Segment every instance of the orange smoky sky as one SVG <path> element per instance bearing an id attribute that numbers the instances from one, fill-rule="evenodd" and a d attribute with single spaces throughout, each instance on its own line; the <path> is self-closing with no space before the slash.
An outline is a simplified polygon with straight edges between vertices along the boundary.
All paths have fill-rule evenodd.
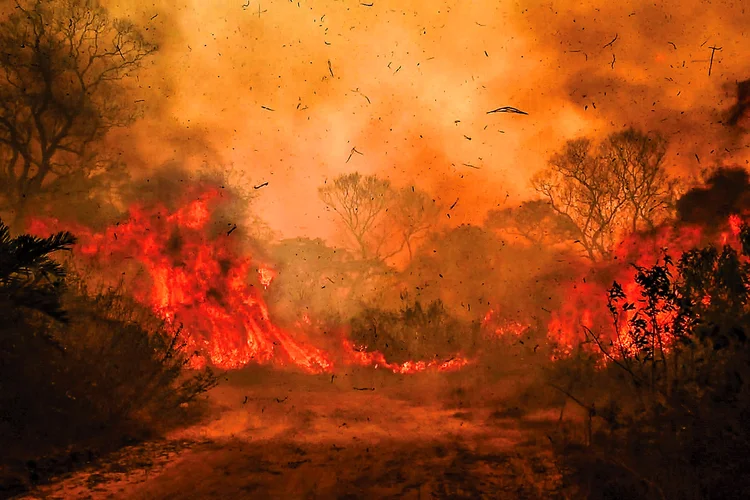
<path id="1" fill-rule="evenodd" d="M 230 0 L 159 2 L 106 1 L 112 14 L 136 21 L 161 48 L 139 77 L 139 97 L 145 100 L 144 120 L 116 140 L 126 155 L 138 156 L 141 166 L 151 168 L 174 160 L 196 166 L 204 162 L 230 168 L 237 182 L 270 184 L 257 191 L 256 211 L 282 236 L 333 236 L 335 223 L 316 194 L 318 186 L 340 174 L 355 171 L 378 174 L 398 185 L 416 185 L 432 193 L 445 207 L 459 199 L 446 223 L 480 223 L 489 209 L 532 197 L 528 179 L 565 140 L 585 134 L 599 136 L 631 125 L 661 132 L 671 139 L 670 167 L 683 174 L 715 162 L 745 162 L 744 143 L 727 134 L 722 114 L 735 100 L 736 82 L 750 78 L 748 31 L 750 16 L 742 1 L 615 2 L 611 1 L 350 1 Z M 512 106 L 528 112 L 528 116 L 486 112 L 501 106 Z M 710 77 L 711 47 L 721 47 L 714 54 Z"/>

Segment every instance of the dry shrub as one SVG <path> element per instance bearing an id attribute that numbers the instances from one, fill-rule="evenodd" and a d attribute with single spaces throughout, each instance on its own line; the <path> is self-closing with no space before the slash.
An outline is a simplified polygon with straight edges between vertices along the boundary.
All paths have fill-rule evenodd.
<path id="1" fill-rule="evenodd" d="M 85 281 L 77 276 L 66 276 L 62 267 L 50 265 L 47 253 L 61 249 L 49 245 L 52 239 L 12 239 L 5 230 L 0 247 L 0 315 L 4 320 L 0 325 L 0 433 L 3 445 L 0 468 L 7 470 L 6 465 L 46 457 L 70 457 L 82 451 L 92 454 L 109 451 L 134 440 L 149 437 L 197 418 L 202 408 L 198 397 L 216 384 L 216 378 L 209 369 L 197 372 L 187 370 L 188 356 L 180 340 L 180 332 L 169 328 L 151 313 L 132 301 L 120 289 L 95 292 L 88 290 Z M 44 476 L 32 461 L 33 475 Z M 64 240 L 63 248 L 73 241 Z M 0 476 L 0 485 L 6 480 Z"/>
<path id="2" fill-rule="evenodd" d="M 480 323 L 461 320 L 450 315 L 439 300 L 424 306 L 418 301 L 410 302 L 406 297 L 400 309 L 395 311 L 372 308 L 365 309 L 351 320 L 351 337 L 355 344 L 382 352 L 389 361 L 401 363 L 410 360 L 419 360 L 447 359 L 458 354 L 469 355 L 476 351 L 480 333 Z"/>
<path id="3" fill-rule="evenodd" d="M 642 295 L 636 303 L 627 303 L 616 285 L 610 292 L 610 305 L 615 321 L 620 320 L 629 341 L 637 350 L 621 357 L 607 352 L 610 348 L 594 332 L 588 331 L 588 337 L 611 359 L 607 369 L 595 371 L 583 354 L 558 365 L 554 386 L 576 405 L 587 410 L 588 415 L 575 432 L 558 434 L 558 455 L 565 478 L 580 498 L 747 498 L 750 494 L 750 458 L 746 452 L 750 447 L 750 303 L 749 299 L 750 267 L 747 261 L 750 233 L 746 227 L 742 234 L 744 256 L 727 245 L 721 251 L 710 247 L 686 252 L 676 265 L 666 258 L 650 268 L 637 268 L 636 280 Z M 655 319 L 666 310 L 674 321 L 664 322 Z M 661 348 L 659 339 L 674 338 L 669 349 Z M 626 318 L 622 311 L 636 311 Z"/>

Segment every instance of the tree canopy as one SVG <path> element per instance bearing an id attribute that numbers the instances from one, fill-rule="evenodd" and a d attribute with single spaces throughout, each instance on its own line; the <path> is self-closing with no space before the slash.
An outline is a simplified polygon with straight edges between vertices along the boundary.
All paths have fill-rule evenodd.
<path id="1" fill-rule="evenodd" d="M 106 10 L 95 0 L 18 0 L 14 10 L 0 25 L 0 121 L 0 181 L 3 209 L 14 208 L 17 218 L 23 219 L 28 203 L 70 176 L 91 174 L 106 166 L 96 160 L 92 146 L 111 129 L 129 124 L 137 115 L 137 107 L 125 97 L 124 84 L 157 48 L 148 43 L 138 29 L 126 21 L 110 18 Z"/>
<path id="2" fill-rule="evenodd" d="M 561 151 L 552 156 L 547 167 L 533 178 L 532 185 L 555 212 L 569 221 L 576 231 L 576 241 L 583 246 L 590 259 L 597 260 L 609 255 L 613 245 L 624 232 L 632 232 L 644 228 L 652 228 L 670 214 L 674 204 L 674 182 L 666 173 L 663 163 L 667 142 L 661 137 L 630 129 L 612 134 L 596 146 L 590 139 L 582 138 L 568 141 Z"/>

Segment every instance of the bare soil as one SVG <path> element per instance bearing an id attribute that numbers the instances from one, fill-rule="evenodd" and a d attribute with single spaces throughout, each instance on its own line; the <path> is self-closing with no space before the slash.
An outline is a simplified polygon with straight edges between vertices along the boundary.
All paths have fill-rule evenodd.
<path id="1" fill-rule="evenodd" d="M 162 440 L 134 445 L 93 463 L 75 473 L 56 479 L 19 498 L 71 499 L 336 498 L 549 498 L 560 497 L 560 475 L 553 463 L 548 434 L 557 416 L 554 412 L 522 412 L 509 403 L 513 388 L 508 384 L 506 394 L 487 393 L 470 399 L 460 377 L 433 374 L 401 378 L 371 371 L 338 376 L 308 376 L 249 370 L 226 375 L 223 383 L 209 394 L 213 417 L 202 423 L 170 434 Z"/>

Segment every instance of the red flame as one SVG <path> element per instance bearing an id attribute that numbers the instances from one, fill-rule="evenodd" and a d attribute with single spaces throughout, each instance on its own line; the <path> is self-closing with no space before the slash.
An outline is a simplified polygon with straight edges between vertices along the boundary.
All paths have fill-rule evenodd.
<path id="1" fill-rule="evenodd" d="M 635 271 L 630 264 L 646 267 L 652 266 L 666 253 L 675 263 L 683 252 L 701 245 L 706 236 L 701 228 L 690 226 L 670 228 L 664 227 L 651 234 L 633 234 L 619 245 L 613 257 L 615 264 L 608 264 L 608 281 L 604 283 L 582 277 L 565 293 L 566 300 L 562 307 L 553 313 L 548 325 L 548 338 L 555 347 L 554 357 L 566 357 L 585 340 L 585 329 L 593 331 L 609 349 L 614 358 L 623 353 L 630 354 L 636 349 L 627 333 L 627 323 L 636 314 L 636 310 L 622 311 L 618 326 L 614 326 L 612 316 L 607 307 L 607 291 L 613 280 L 619 282 L 625 295 L 624 303 L 638 304 L 642 300 L 640 287 L 635 283 Z M 743 221 L 737 214 L 729 217 L 727 231 L 719 233 L 722 244 L 736 244 Z M 674 318 L 673 313 L 663 312 L 656 319 L 660 326 L 670 324 Z M 667 352 L 673 339 L 667 338 L 662 339 Z M 590 342 L 586 344 L 592 352 L 597 352 L 596 344 Z M 702 299 L 704 305 L 710 304 L 712 298 L 707 296 Z M 607 270 L 604 265 L 597 265 L 592 270 Z"/>
<path id="2" fill-rule="evenodd" d="M 490 336 L 496 339 L 515 338 L 520 337 L 530 329 L 529 325 L 524 324 L 516 320 L 501 319 L 494 309 L 489 309 L 482 320 L 482 326 L 485 332 L 488 332 Z"/>
<path id="3" fill-rule="evenodd" d="M 389 363 L 381 352 L 377 351 L 368 351 L 363 347 L 354 346 L 349 340 L 343 340 L 343 348 L 349 361 L 353 364 L 361 366 L 371 366 L 375 368 L 383 368 L 397 374 L 410 374 L 422 372 L 429 370 L 446 371 L 453 371 L 462 368 L 470 363 L 470 361 L 460 356 L 454 357 L 444 361 L 440 360 L 424 361 L 408 361 L 401 363 Z"/>
<path id="4" fill-rule="evenodd" d="M 235 239 L 225 234 L 212 237 L 209 224 L 212 210 L 219 201 L 218 192 L 212 189 L 172 213 L 164 207 L 150 209 L 131 207 L 129 220 L 97 234 L 78 227 L 75 231 L 81 240 L 80 254 L 105 265 L 115 265 L 129 258 L 136 260 L 146 272 L 146 276 L 139 276 L 132 287 L 136 299 L 147 305 L 170 324 L 181 325 L 189 348 L 200 353 L 219 368 L 238 368 L 249 363 L 290 362 L 311 373 L 329 371 L 333 365 L 327 354 L 309 345 L 277 327 L 270 321 L 268 309 L 258 289 L 246 282 L 254 267 L 251 258 L 240 255 L 234 245 Z M 257 267 L 259 281 L 266 288 L 274 277 L 269 268 Z M 32 232 L 40 232 L 42 224 L 38 220 L 32 227 Z M 201 365 L 202 360 L 194 357 L 194 365 Z"/>
<path id="5" fill-rule="evenodd" d="M 174 328 L 181 328 L 187 347 L 197 355 L 192 358 L 192 367 L 199 368 L 207 362 L 224 369 L 240 368 L 250 363 L 292 364 L 309 373 L 331 372 L 334 368 L 333 356 L 272 323 L 261 289 L 249 283 L 251 272 L 256 271 L 258 281 L 266 290 L 277 274 L 269 266 L 256 264 L 236 247 L 237 238 L 223 232 L 212 231 L 212 214 L 222 199 L 218 190 L 209 190 L 171 212 L 164 206 L 149 208 L 131 206 L 127 221 L 112 226 L 98 234 L 84 227 L 66 224 L 79 238 L 76 254 L 105 268 L 122 269 L 125 262 L 137 262 L 143 272 L 137 272 L 129 284 L 135 299 L 147 306 Z M 467 360 L 458 356 L 445 361 L 410 361 L 400 364 L 388 362 L 382 353 L 357 351 L 344 339 L 341 358 L 344 363 L 385 368 L 399 374 L 407 374 L 430 370 L 446 371 L 460 368 L 468 364 Z M 31 223 L 30 232 L 38 234 L 51 232 L 61 227 L 58 221 L 36 219 Z M 313 323 L 306 314 L 297 325 L 297 331 L 309 330 Z"/>

